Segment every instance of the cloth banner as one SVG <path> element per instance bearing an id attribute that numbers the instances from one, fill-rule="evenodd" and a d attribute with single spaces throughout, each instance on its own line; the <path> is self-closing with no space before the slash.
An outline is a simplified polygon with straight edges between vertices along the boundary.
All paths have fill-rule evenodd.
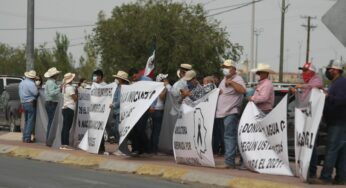
<path id="1" fill-rule="evenodd" d="M 174 111 L 173 106 L 178 104 L 174 104 L 174 100 L 172 94 L 169 92 L 166 93 L 166 98 L 165 102 L 163 120 L 159 139 L 159 143 L 158 147 L 160 152 L 161 152 L 173 155 L 173 134 L 176 121 L 177 121 L 178 115 L 177 113 L 171 113 L 172 109 Z"/>
<path id="2" fill-rule="evenodd" d="M 90 106 L 80 110 L 89 111 L 89 119 L 82 118 L 78 123 L 78 127 L 87 128 L 83 138 L 80 143 L 79 146 L 80 149 L 87 151 L 91 153 L 98 153 L 100 145 L 104 132 L 110 112 L 110 104 L 112 104 L 114 93 L 117 87 L 117 83 L 113 83 L 103 86 L 95 83 L 94 82 L 90 91 Z M 80 108 L 78 105 L 78 110 Z"/>
<path id="3" fill-rule="evenodd" d="M 289 166 L 288 154 L 287 139 L 287 94 L 274 109 L 269 114 L 265 115 L 259 110 L 253 102 L 249 102 L 246 107 L 240 120 L 238 131 L 238 146 L 245 165 L 249 169 L 260 173 L 269 174 L 293 176 Z"/>
<path id="4" fill-rule="evenodd" d="M 178 114 L 178 119 L 177 119 L 173 135 L 173 148 L 174 152 L 175 160 L 178 163 L 193 165 L 198 166 L 202 166 L 215 167 L 215 163 L 212 150 L 212 136 L 213 126 L 217 101 L 219 93 L 219 89 L 215 89 L 200 99 L 194 102 L 192 107 L 183 102 L 183 103 Z"/>
<path id="5" fill-rule="evenodd" d="M 299 108 L 295 108 L 295 157 L 296 171 L 296 175 L 306 181 L 308 176 L 308 171 L 313 150 L 315 143 L 316 138 L 323 111 L 325 99 L 325 95 L 320 90 L 313 88 L 310 95 L 308 104 L 304 107 Z"/>
<path id="6" fill-rule="evenodd" d="M 123 144 L 123 142 L 131 130 L 135 125 L 142 115 L 147 111 L 150 106 L 155 100 L 163 90 L 164 88 L 163 82 L 143 81 L 139 81 L 129 85 L 122 85 L 121 88 L 120 116 L 119 130 L 120 136 L 119 145 Z M 121 149 L 125 147 L 118 147 L 122 152 L 126 153 L 128 152 Z"/>
<path id="7" fill-rule="evenodd" d="M 84 122 L 87 122 L 90 118 L 89 110 L 90 104 L 90 97 L 91 91 L 90 89 L 78 88 L 78 101 L 77 114 L 76 125 L 74 126 L 73 145 L 74 147 L 78 147 L 88 128 Z"/>

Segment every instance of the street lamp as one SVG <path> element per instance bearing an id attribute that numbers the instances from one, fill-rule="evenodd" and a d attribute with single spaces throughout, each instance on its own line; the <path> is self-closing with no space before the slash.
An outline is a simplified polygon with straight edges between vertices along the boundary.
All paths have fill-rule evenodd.
<path id="1" fill-rule="evenodd" d="M 256 36 L 256 45 L 255 60 L 255 67 L 257 67 L 258 63 L 258 39 L 259 35 L 263 32 L 263 28 L 257 28 L 259 29 L 255 29 L 254 33 Z"/>

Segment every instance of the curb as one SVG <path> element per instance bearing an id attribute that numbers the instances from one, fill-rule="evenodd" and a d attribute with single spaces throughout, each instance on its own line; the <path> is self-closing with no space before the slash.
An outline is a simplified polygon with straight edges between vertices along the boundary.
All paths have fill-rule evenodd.
<path id="1" fill-rule="evenodd" d="M 8 156 L 24 158 L 57 163 L 75 165 L 83 167 L 87 167 L 123 173 L 127 173 L 159 177 L 168 180 L 181 182 L 198 183 L 213 186 L 213 185 L 234 188 L 242 188 L 246 187 L 257 188 L 299 188 L 302 186 L 296 186 L 288 184 L 267 181 L 247 178 L 241 178 L 219 174 L 203 172 L 194 170 L 189 170 L 177 167 L 172 167 L 155 165 L 141 164 L 136 162 L 132 163 L 121 161 L 114 159 L 107 159 L 94 156 L 82 156 L 80 155 L 57 151 L 49 151 L 42 149 L 29 148 L 11 145 L 6 145 L 0 144 L 0 154 Z"/>

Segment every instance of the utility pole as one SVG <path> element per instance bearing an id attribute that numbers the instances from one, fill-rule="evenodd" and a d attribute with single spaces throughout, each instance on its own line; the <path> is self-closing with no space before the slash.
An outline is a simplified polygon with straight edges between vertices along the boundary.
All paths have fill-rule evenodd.
<path id="1" fill-rule="evenodd" d="M 310 45 L 310 31 L 318 26 L 314 25 L 311 25 L 311 21 L 312 17 L 314 19 L 316 19 L 316 17 L 307 16 L 303 16 L 302 18 L 307 19 L 307 25 L 303 24 L 302 26 L 306 28 L 307 28 L 307 41 L 306 52 L 306 56 L 305 63 L 308 63 L 309 61 Z"/>
<path id="2" fill-rule="evenodd" d="M 256 29 L 255 31 L 256 39 L 256 48 L 255 52 L 256 50 L 255 55 L 255 67 L 257 67 L 258 63 L 258 38 L 261 33 L 263 30 L 261 27 L 260 29 Z"/>
<path id="3" fill-rule="evenodd" d="M 34 0 L 27 0 L 27 34 L 26 53 L 26 71 L 33 70 L 34 66 Z"/>
<path id="4" fill-rule="evenodd" d="M 289 4 L 286 7 L 286 0 L 282 0 L 281 15 L 281 29 L 280 46 L 280 57 L 279 74 L 279 82 L 282 82 L 283 80 L 283 68 L 284 50 L 284 34 L 285 16 L 286 12 L 288 8 Z"/>
<path id="5" fill-rule="evenodd" d="M 252 72 L 251 71 L 251 70 L 254 66 L 254 40 L 255 24 L 255 0 L 252 0 L 252 15 L 251 32 L 251 45 L 250 60 L 249 71 L 250 69 L 249 74 L 249 78 L 250 78 L 249 80 L 250 82 L 254 82 L 254 76 Z"/>

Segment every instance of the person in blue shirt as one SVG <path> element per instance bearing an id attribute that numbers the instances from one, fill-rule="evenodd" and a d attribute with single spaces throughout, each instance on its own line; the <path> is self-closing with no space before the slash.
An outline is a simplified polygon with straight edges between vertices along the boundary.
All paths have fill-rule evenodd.
<path id="1" fill-rule="evenodd" d="M 327 125 L 327 142 L 325 158 L 321 175 L 319 179 L 311 183 L 324 184 L 339 184 L 346 185 L 346 115 L 346 78 L 342 77 L 343 69 L 341 62 L 332 60 L 326 69 L 325 75 L 331 82 L 327 92 L 325 91 L 326 96 L 325 100 L 325 104 L 323 114 L 325 121 Z M 333 174 L 334 166 L 336 170 L 333 178 Z"/>
<path id="2" fill-rule="evenodd" d="M 24 110 L 25 110 L 25 122 L 23 134 L 22 141 L 26 143 L 29 143 L 33 142 L 31 139 L 32 132 L 35 125 L 36 117 L 36 103 L 38 95 L 38 89 L 36 85 L 35 84 L 35 79 L 37 79 L 36 71 L 32 70 L 29 71 L 24 73 L 25 77 L 25 78 L 19 85 L 19 92 L 20 100 Z"/>

